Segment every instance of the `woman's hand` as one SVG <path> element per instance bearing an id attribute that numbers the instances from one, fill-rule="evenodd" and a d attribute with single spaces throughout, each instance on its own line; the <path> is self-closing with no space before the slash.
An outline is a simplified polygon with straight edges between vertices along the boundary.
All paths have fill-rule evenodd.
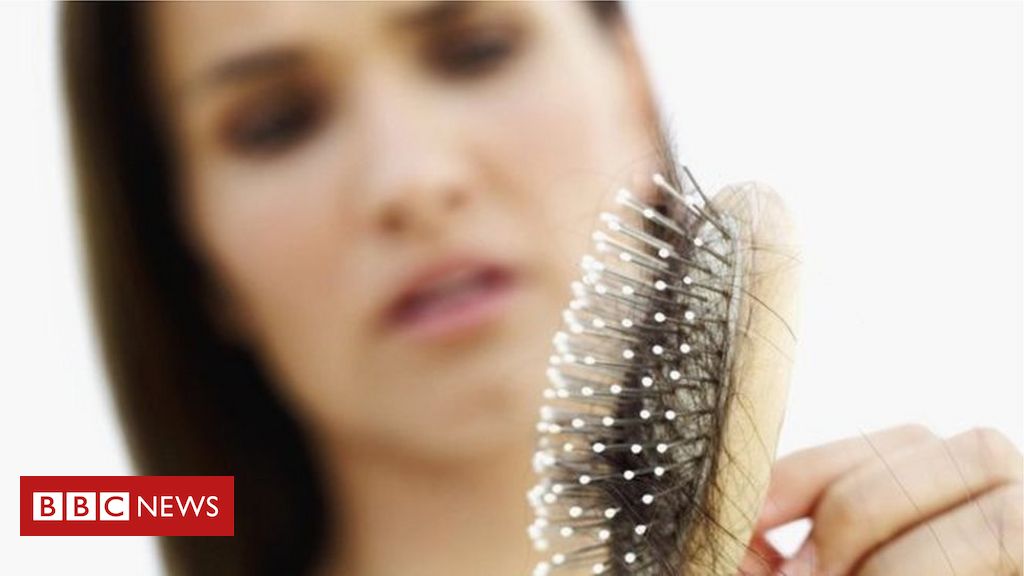
<path id="1" fill-rule="evenodd" d="M 1022 455 L 1003 434 L 989 429 L 975 429 L 943 440 L 921 426 L 904 426 L 808 449 L 783 458 L 775 464 L 767 496 L 748 555 L 739 573 L 753 575 L 784 574 L 790 576 L 896 576 L 979 576 L 1018 575 L 1022 573 Z M 765 531 L 803 517 L 812 519 L 812 533 L 793 558 L 786 560 L 763 539 Z"/>

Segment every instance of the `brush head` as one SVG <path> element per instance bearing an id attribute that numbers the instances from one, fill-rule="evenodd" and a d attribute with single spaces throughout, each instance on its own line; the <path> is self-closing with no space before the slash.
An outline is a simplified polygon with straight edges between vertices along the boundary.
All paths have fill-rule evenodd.
<path id="1" fill-rule="evenodd" d="M 680 575 L 694 532 L 709 521 L 710 494 L 729 397 L 732 335 L 736 324 L 741 275 L 738 226 L 731 218 L 715 210 L 684 166 L 679 177 L 654 175 L 651 189 L 641 194 L 621 189 L 616 198 L 620 213 L 600 215 L 605 229 L 594 233 L 594 254 L 583 256 L 581 279 L 573 284 L 573 298 L 565 312 L 563 329 L 556 334 L 548 374 L 549 382 L 538 425 L 539 441 L 533 464 L 540 480 L 528 495 L 537 517 L 528 530 L 536 549 L 546 553 L 533 574 L 562 573 Z"/>

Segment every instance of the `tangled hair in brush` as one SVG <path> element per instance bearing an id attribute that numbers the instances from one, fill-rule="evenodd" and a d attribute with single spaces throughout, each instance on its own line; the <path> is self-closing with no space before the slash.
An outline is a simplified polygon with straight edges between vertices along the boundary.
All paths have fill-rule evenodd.
<path id="1" fill-rule="evenodd" d="M 750 457 L 733 455 L 729 439 L 738 370 L 735 343 L 748 317 L 740 307 L 758 299 L 746 286 L 748 239 L 741 223 L 711 203 L 686 167 L 655 174 L 645 190 L 620 190 L 616 197 L 622 213 L 600 215 L 607 230 L 594 233 L 595 254 L 582 257 L 583 278 L 572 286 L 574 297 L 564 313 L 564 329 L 556 334 L 548 374 L 551 383 L 538 425 L 539 441 L 534 464 L 540 480 L 528 496 L 537 516 L 529 531 L 535 547 L 548 557 L 535 568 L 535 574 L 568 573 L 669 575 L 690 574 L 726 574 L 735 569 L 763 487 L 743 470 Z M 746 485 L 720 481 L 726 467 Z M 760 439 L 760 451 L 770 459 L 770 443 Z M 747 428 L 759 436 L 756 424 Z"/>

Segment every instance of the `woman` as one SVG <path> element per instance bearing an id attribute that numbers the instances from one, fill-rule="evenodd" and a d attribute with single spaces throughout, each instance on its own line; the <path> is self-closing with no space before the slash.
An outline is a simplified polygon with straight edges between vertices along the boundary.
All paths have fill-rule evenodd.
<path id="1" fill-rule="evenodd" d="M 234 474 L 239 505 L 234 539 L 174 539 L 162 543 L 173 571 L 192 574 L 526 574 L 533 561 L 523 530 L 530 520 L 525 498 L 542 366 L 594 215 L 608 191 L 659 168 L 660 123 L 629 29 L 618 4 L 179 4 L 153 5 L 68 5 L 64 25 L 67 85 L 94 293 L 108 364 L 135 458 L 145 474 Z M 751 551 L 734 572 L 793 574 L 1007 574 L 1020 572 L 1020 454 L 1005 438 L 983 429 L 946 440 L 913 426 L 800 452 L 777 463 L 760 518 L 731 530 Z M 763 539 L 764 530 L 809 515 L 815 530 L 797 557 L 785 563 Z M 754 422 L 762 435 L 776 428 L 783 388 L 774 380 Z M 769 223 L 783 221 L 775 196 L 763 191 L 741 205 L 763 205 Z"/>

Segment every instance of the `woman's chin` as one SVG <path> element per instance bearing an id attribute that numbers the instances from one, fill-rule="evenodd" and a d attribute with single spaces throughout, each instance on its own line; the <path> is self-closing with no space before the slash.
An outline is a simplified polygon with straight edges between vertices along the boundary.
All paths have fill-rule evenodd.
<path id="1" fill-rule="evenodd" d="M 539 392 L 523 398 L 523 387 L 519 387 L 519 397 L 510 399 L 508 395 L 489 390 L 481 391 L 473 398 L 452 399 L 437 418 L 424 421 L 417 434 L 410 434 L 408 440 L 424 456 L 444 460 L 470 459 L 475 460 L 485 459 L 490 455 L 508 454 L 512 452 L 532 450 L 535 439 L 534 426 L 541 396 Z"/>
<path id="2" fill-rule="evenodd" d="M 363 380 L 377 383 L 377 391 L 363 391 L 362 412 L 334 420 L 359 423 L 360 436 L 377 435 L 393 449 L 411 452 L 412 456 L 448 460 L 485 457 L 489 454 L 514 450 L 532 451 L 535 443 L 535 424 L 547 382 L 545 370 L 550 349 L 550 338 L 559 315 L 548 310 L 554 307 L 538 290 L 523 290 L 504 314 L 476 332 L 473 339 L 449 341 L 445 346 L 417 346 L 412 349 L 390 345 L 373 358 L 374 373 Z"/>
<path id="3" fill-rule="evenodd" d="M 541 398 L 540 388 L 520 382 L 497 382 L 493 379 L 485 385 L 467 386 L 452 386 L 447 390 L 424 398 L 413 394 L 391 402 L 389 406 L 379 402 L 375 415 L 362 414 L 360 430 L 338 430 L 337 437 L 347 444 L 351 439 L 361 438 L 358 443 L 399 457 L 427 462 L 456 464 L 461 460 L 478 462 L 492 457 L 522 452 L 524 464 L 529 462 L 528 454 L 535 444 L 535 424 Z"/>

